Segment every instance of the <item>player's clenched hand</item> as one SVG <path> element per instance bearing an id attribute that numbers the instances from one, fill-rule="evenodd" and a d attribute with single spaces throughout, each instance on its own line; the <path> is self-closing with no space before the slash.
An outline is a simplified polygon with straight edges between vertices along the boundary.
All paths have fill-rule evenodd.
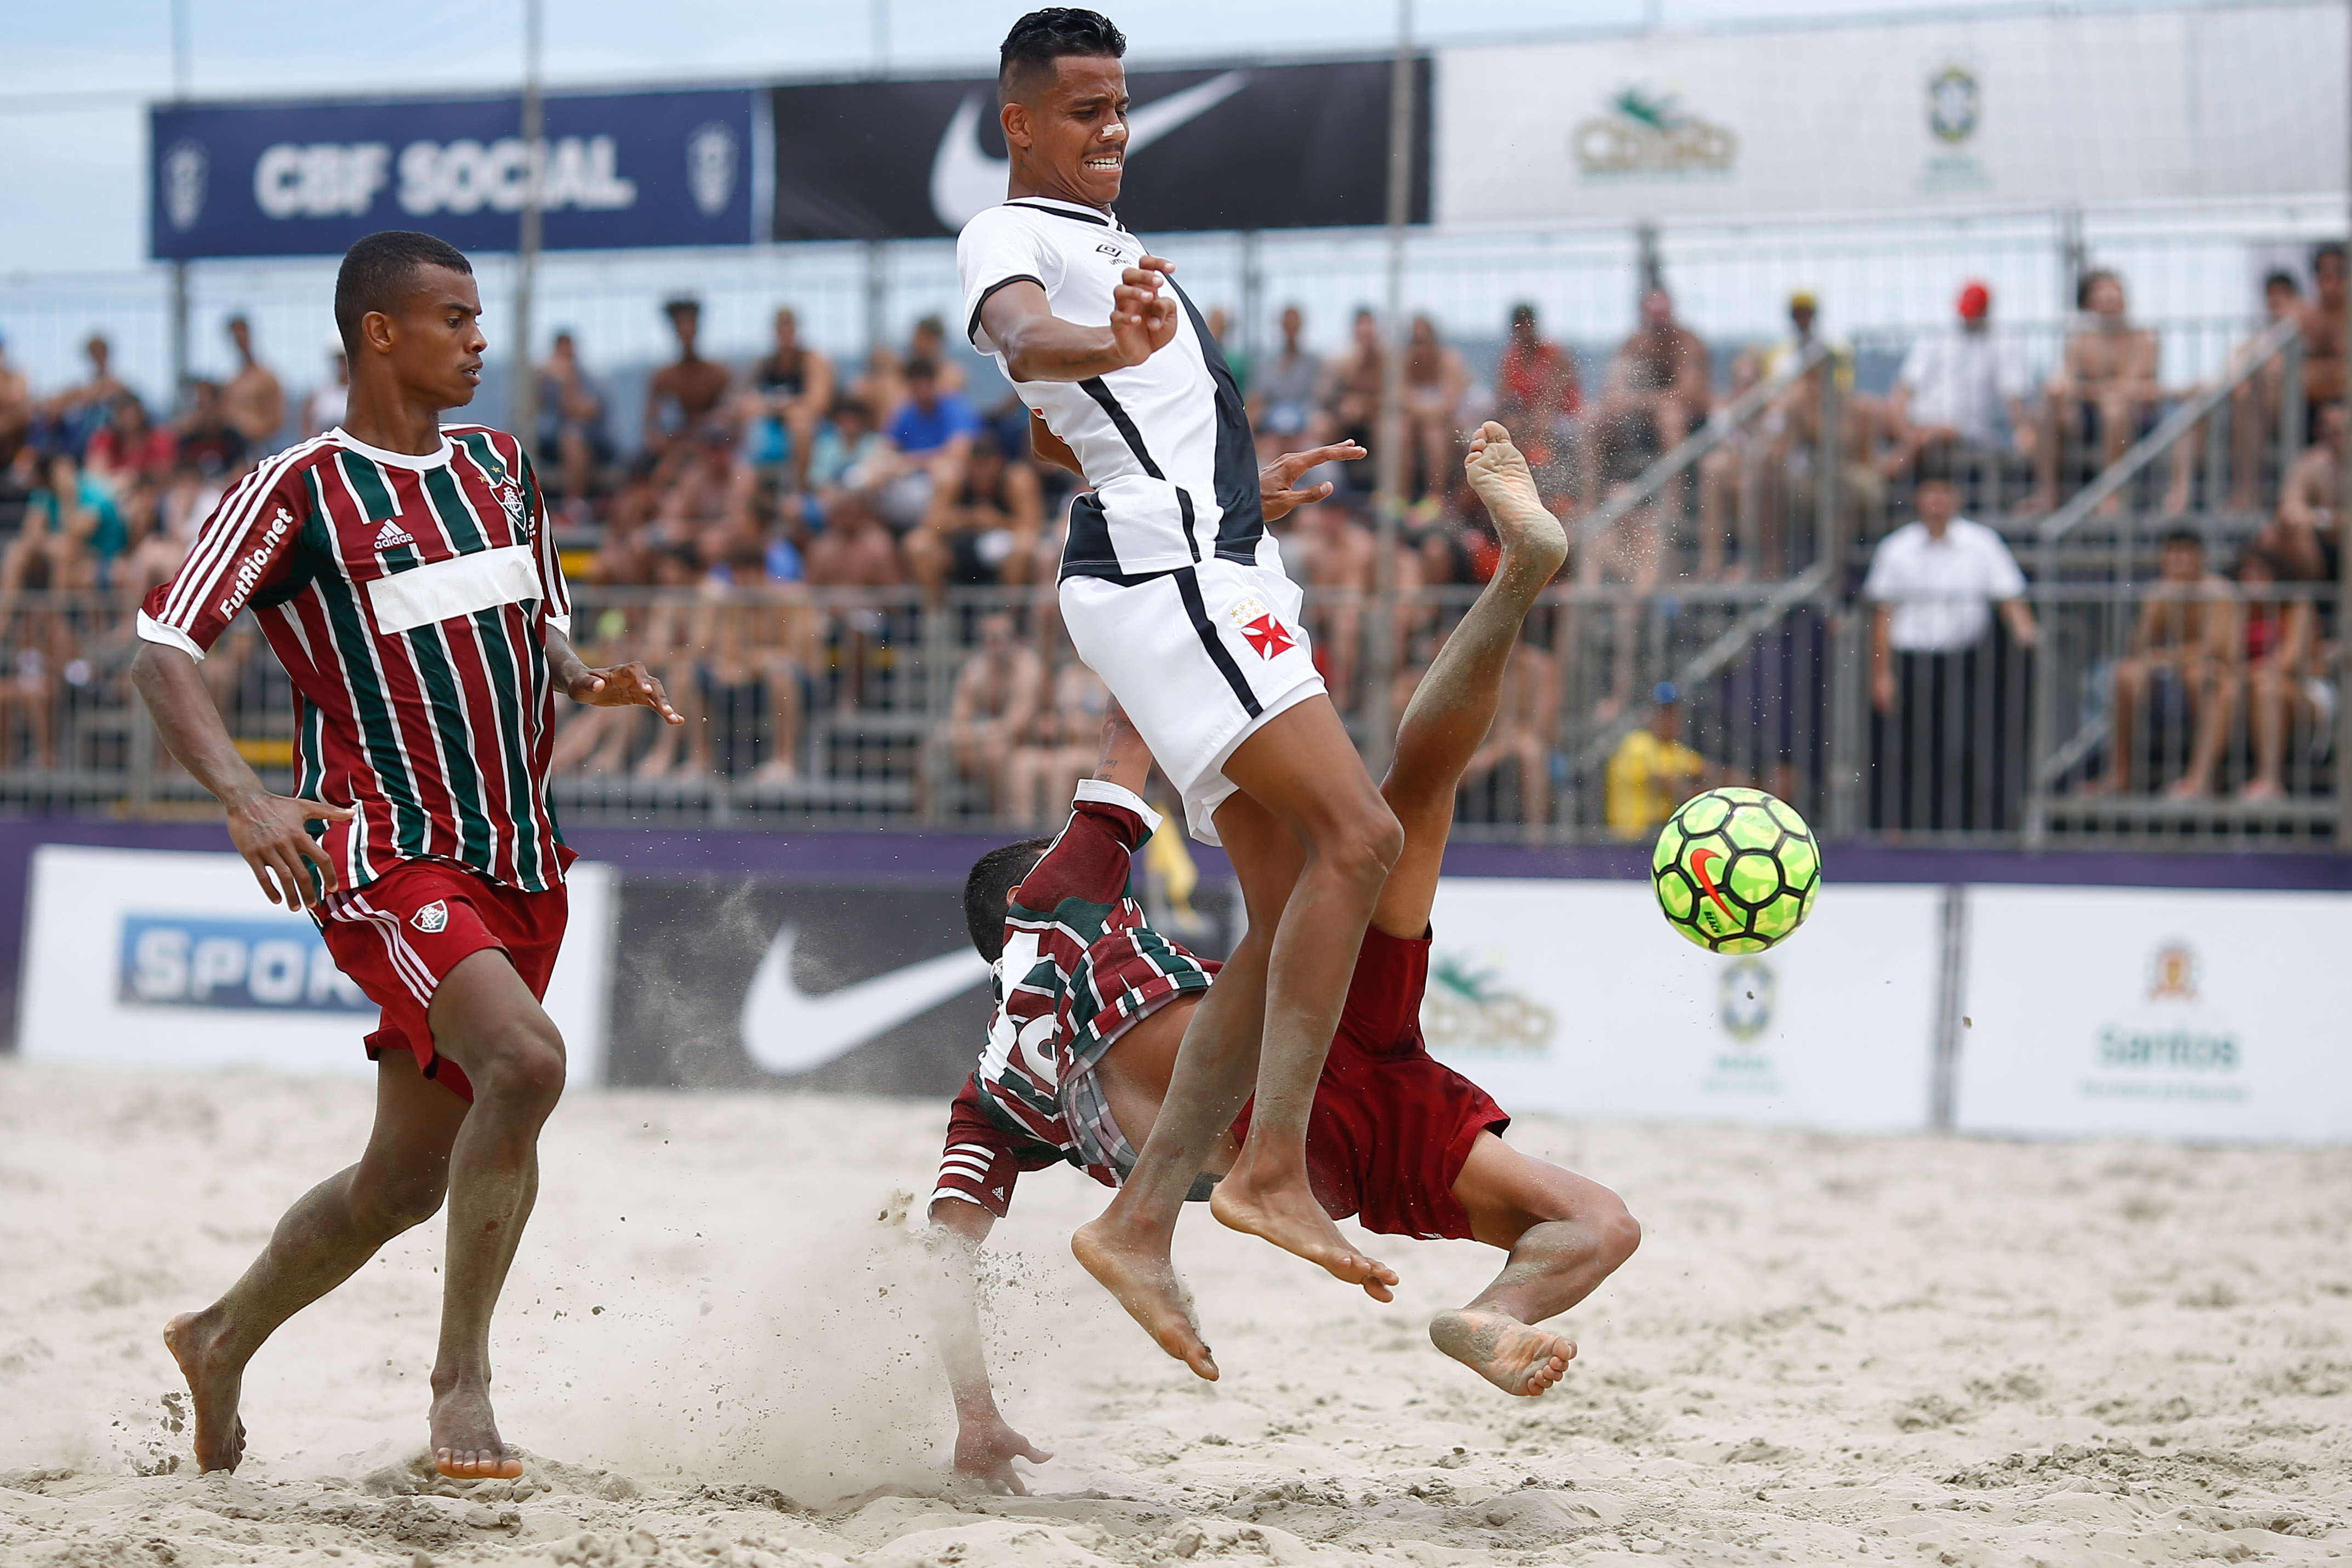
<path id="1" fill-rule="evenodd" d="M 570 679 L 566 693 L 575 704 L 603 706 L 646 706 L 656 711 L 673 727 L 686 722 L 668 702 L 663 684 L 640 663 L 634 663 L 603 669 L 581 669 Z"/>
<path id="2" fill-rule="evenodd" d="M 263 793 L 230 805 L 226 821 L 233 844 L 250 866 L 268 898 L 290 909 L 312 908 L 339 885 L 335 867 L 306 829 L 308 821 L 346 821 L 355 814 L 353 809 L 315 800 Z"/>
<path id="3" fill-rule="evenodd" d="M 1178 321 L 1179 303 L 1162 286 L 1173 274 L 1173 263 L 1148 255 L 1141 257 L 1138 266 L 1124 269 L 1121 283 L 1115 287 L 1109 328 L 1116 346 L 1129 366 L 1139 364 L 1173 340 Z"/>
<path id="4" fill-rule="evenodd" d="M 1491 512 L 1517 507 L 1542 508 L 1541 500 L 1524 456 L 1514 444 L 1507 428 L 1496 421 L 1487 421 L 1473 434 L 1465 462 L 1465 475 L 1471 486 Z"/>
<path id="5" fill-rule="evenodd" d="M 1328 462 L 1358 460 L 1368 455 L 1365 448 L 1352 441 L 1344 441 L 1302 452 L 1283 454 L 1260 470 L 1262 507 L 1266 522 L 1278 520 L 1298 507 L 1320 502 L 1331 494 L 1335 486 L 1328 481 L 1302 489 L 1295 487 L 1299 477 Z"/>
<path id="6" fill-rule="evenodd" d="M 956 1475 L 982 1482 L 992 1491 L 1027 1496 L 1024 1481 L 1012 1469 L 1011 1460 L 1018 1456 L 1038 1464 L 1049 1461 L 1053 1455 L 1034 1446 L 999 1416 L 960 1422 L 952 1465 Z"/>

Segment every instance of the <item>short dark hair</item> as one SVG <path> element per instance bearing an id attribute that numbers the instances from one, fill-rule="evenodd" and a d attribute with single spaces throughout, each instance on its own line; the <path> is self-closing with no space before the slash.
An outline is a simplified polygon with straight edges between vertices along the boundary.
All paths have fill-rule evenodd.
<path id="1" fill-rule="evenodd" d="M 437 237 L 419 232 L 392 230 L 367 235 L 350 247 L 339 267 L 332 313 L 347 354 L 355 355 L 361 320 L 367 313 L 393 309 L 418 269 L 434 266 L 471 277 L 471 265 L 462 252 Z"/>
<path id="2" fill-rule="evenodd" d="M 2301 291 L 2300 283 L 2294 274 L 2286 270 L 2274 268 L 2267 273 L 2262 282 L 2264 294 L 2274 288 L 2283 287 L 2291 293 L 2299 295 Z"/>
<path id="3" fill-rule="evenodd" d="M 1926 443 L 1917 454 L 1914 473 L 1915 487 L 1936 484 L 1952 486 L 1957 484 L 1961 465 L 1958 451 L 1949 440 Z"/>
<path id="4" fill-rule="evenodd" d="M 2203 534 L 2194 528 L 2183 525 L 2168 528 L 2160 537 L 2160 549 L 2168 549 L 2177 546 L 2185 546 L 2196 549 L 2201 556 L 2205 551 L 2206 542 Z"/>
<path id="5" fill-rule="evenodd" d="M 2315 272 L 2322 259 L 2332 257 L 2341 266 L 2347 260 L 2347 246 L 2345 242 L 2330 240 L 2316 245 L 2312 253 L 2312 266 Z"/>
<path id="6" fill-rule="evenodd" d="M 1000 48 L 999 106 L 1015 99 L 1042 78 L 1053 78 L 1057 59 L 1067 57 L 1123 58 L 1128 42 L 1116 26 L 1099 13 L 1078 8 L 1055 6 L 1032 11 L 1015 22 Z"/>
<path id="7" fill-rule="evenodd" d="M 972 866 L 964 886 L 963 900 L 968 933 L 977 951 L 992 965 L 1003 954 L 1004 924 L 1012 894 L 1055 841 L 1042 836 L 998 847 L 982 855 Z"/>
<path id="8" fill-rule="evenodd" d="M 940 368 L 937 362 L 928 358 L 917 357 L 908 362 L 904 373 L 907 380 L 937 380 L 940 374 Z"/>
<path id="9" fill-rule="evenodd" d="M 693 314 L 698 316 L 700 309 L 700 301 L 692 296 L 676 296 L 664 301 L 661 308 L 665 316 L 674 319 L 682 314 Z"/>

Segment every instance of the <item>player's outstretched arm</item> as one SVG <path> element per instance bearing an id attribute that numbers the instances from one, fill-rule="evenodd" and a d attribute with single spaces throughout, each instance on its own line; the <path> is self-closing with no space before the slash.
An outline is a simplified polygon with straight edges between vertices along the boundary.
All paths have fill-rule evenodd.
<path id="1" fill-rule="evenodd" d="M 1108 702 L 1100 733 L 1098 765 L 1094 777 L 1139 796 L 1148 781 L 1154 759 L 1142 737 L 1115 698 Z"/>
<path id="2" fill-rule="evenodd" d="M 1261 503 L 1265 520 L 1271 524 L 1301 506 L 1318 503 L 1332 494 L 1334 486 L 1329 481 L 1304 488 L 1296 487 L 1298 478 L 1327 462 L 1360 460 L 1368 451 L 1353 441 L 1344 441 L 1303 452 L 1284 454 L 1261 468 Z"/>
<path id="3" fill-rule="evenodd" d="M 291 908 L 310 908 L 339 885 L 336 869 L 306 829 L 310 821 L 346 821 L 354 814 L 352 807 L 272 794 L 237 751 L 194 660 L 179 648 L 144 642 L 133 660 L 131 674 L 169 751 L 226 809 L 231 841 L 271 901 Z"/>
<path id="4" fill-rule="evenodd" d="M 981 321 L 989 338 L 1003 354 L 1008 372 L 1015 382 L 1082 382 L 1139 364 L 1173 340 L 1179 319 L 1179 303 L 1160 287 L 1173 272 L 1173 263 L 1146 255 L 1138 266 L 1125 269 L 1121 284 L 1116 286 L 1110 320 L 1105 327 L 1087 327 L 1055 317 L 1042 286 L 1025 280 L 1011 283 L 990 296 L 981 309 Z"/>
<path id="5" fill-rule="evenodd" d="M 663 685 L 640 661 L 596 670 L 586 665 L 571 645 L 565 634 L 551 626 L 546 632 L 546 650 L 554 681 L 576 705 L 605 706 L 645 706 L 656 710 L 669 726 L 684 725 L 685 720 L 669 703 Z"/>
<path id="6" fill-rule="evenodd" d="M 1011 1427 L 996 1406 L 985 1364 L 974 1264 L 978 1250 L 993 1227 L 993 1216 L 977 1205 L 949 1197 L 933 1202 L 929 1213 L 942 1265 L 940 1287 L 933 1294 L 934 1331 L 949 1376 L 959 1425 L 953 1464 L 955 1474 L 1012 1495 L 1026 1495 L 1025 1485 L 1010 1463 L 1016 1456 L 1042 1465 L 1053 1458 Z"/>

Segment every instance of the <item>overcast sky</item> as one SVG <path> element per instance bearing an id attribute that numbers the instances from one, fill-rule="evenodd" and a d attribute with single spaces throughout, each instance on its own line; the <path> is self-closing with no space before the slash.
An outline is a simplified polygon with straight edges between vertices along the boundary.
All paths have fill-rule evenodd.
<path id="1" fill-rule="evenodd" d="M 144 258 L 144 101 L 173 90 L 172 0 L 26 0 L 10 8 L 0 81 L 0 274 L 109 272 L 135 267 Z M 692 78 L 764 78 L 870 70 L 878 58 L 894 71 L 986 69 L 1008 22 L 1029 6 L 1018 0 L 545 0 L 547 78 L 554 84 Z M 186 0 L 191 94 L 210 97 L 493 87 L 513 82 L 520 67 L 522 0 L 403 0 L 398 6 L 269 0 Z M 1380 0 L 1163 0 L 1150 6 L 1112 6 L 1138 60 L 1274 52 L 1366 51 L 1393 41 L 1395 10 Z M 1643 25 L 1646 0 L 1421 0 L 1413 7 L 1416 38 L 1428 43 Z M 1836 15 L 2025 9 L 2011 0 L 1656 0 L 1668 27 Z"/>

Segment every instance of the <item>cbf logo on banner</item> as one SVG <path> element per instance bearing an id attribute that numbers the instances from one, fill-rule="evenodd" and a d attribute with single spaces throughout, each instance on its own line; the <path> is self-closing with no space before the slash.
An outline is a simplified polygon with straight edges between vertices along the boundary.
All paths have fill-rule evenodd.
<path id="1" fill-rule="evenodd" d="M 152 110 L 152 254 L 159 258 L 339 253 L 364 234 L 385 228 L 423 228 L 465 249 L 509 250 L 518 245 L 520 214 L 537 173 L 548 248 L 743 245 L 752 236 L 751 93 L 740 90 L 550 97 L 544 106 L 545 134 L 534 148 L 523 142 L 519 99 L 158 107 Z"/>

